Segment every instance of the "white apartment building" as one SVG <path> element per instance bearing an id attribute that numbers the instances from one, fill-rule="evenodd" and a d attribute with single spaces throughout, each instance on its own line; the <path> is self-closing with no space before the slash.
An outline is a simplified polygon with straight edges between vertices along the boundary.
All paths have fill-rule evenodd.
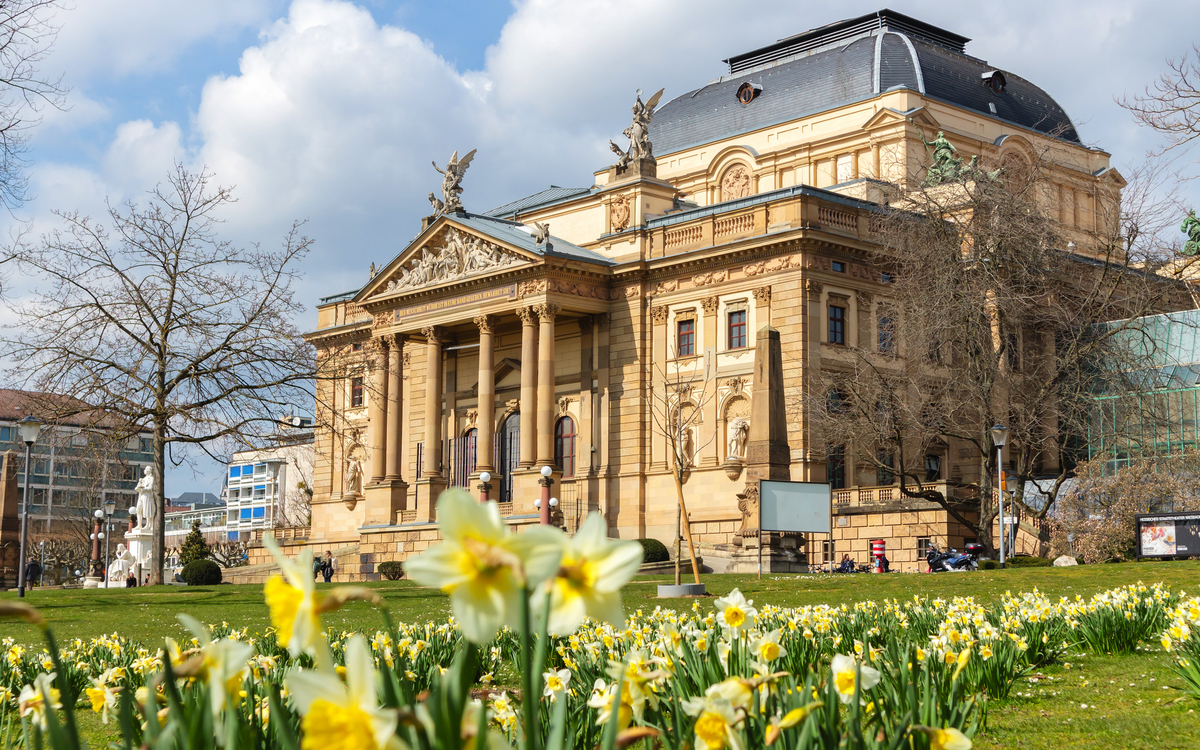
<path id="1" fill-rule="evenodd" d="M 234 453 L 228 466 L 222 498 L 225 502 L 225 539 L 232 541 L 248 541 L 256 530 L 307 525 L 314 456 L 314 436 L 311 419 L 302 417 L 284 417 L 271 447 Z"/>

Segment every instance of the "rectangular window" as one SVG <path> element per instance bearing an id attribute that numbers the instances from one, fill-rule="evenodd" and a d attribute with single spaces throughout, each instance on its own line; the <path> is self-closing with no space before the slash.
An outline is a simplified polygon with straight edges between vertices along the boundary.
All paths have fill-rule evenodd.
<path id="1" fill-rule="evenodd" d="M 687 357 L 695 355 L 695 320 L 682 320 L 677 322 L 677 357 Z"/>
<path id="2" fill-rule="evenodd" d="M 352 346 L 352 351 L 358 352 L 363 350 L 363 343 L 353 343 Z"/>
<path id="3" fill-rule="evenodd" d="M 0 427 L 0 442 L 7 442 L 14 441 L 16 433 L 15 427 Z"/>
<path id="4" fill-rule="evenodd" d="M 242 508 L 240 512 L 240 519 L 249 519 L 251 516 L 251 508 Z"/>
<path id="5" fill-rule="evenodd" d="M 828 477 L 831 489 L 845 489 L 846 485 L 845 477 L 846 471 L 845 451 L 844 446 L 839 445 L 831 448 L 828 455 Z"/>
<path id="6" fill-rule="evenodd" d="M 853 156 L 849 154 L 844 154 L 836 158 L 836 179 L 837 183 L 844 183 L 853 179 L 853 171 L 852 164 Z"/>
<path id="7" fill-rule="evenodd" d="M 49 476 L 49 463 L 48 459 L 37 459 L 35 458 L 33 462 L 32 471 L 32 475 L 43 476 Z"/>
<path id="8" fill-rule="evenodd" d="M 139 439 L 139 452 L 144 453 L 153 453 L 153 439 L 143 437 Z"/>
<path id="9" fill-rule="evenodd" d="M 253 518 L 264 518 L 266 507 L 257 507 L 252 509 L 253 512 L 252 515 Z"/>
<path id="10" fill-rule="evenodd" d="M 830 344 L 841 345 L 845 345 L 845 331 L 846 319 L 845 321 L 846 308 L 842 306 L 830 305 L 828 309 L 829 318 L 828 341 Z"/>
<path id="11" fill-rule="evenodd" d="M 893 484 L 895 480 L 893 468 L 893 454 L 885 451 L 879 451 L 877 454 L 877 485 L 884 486 Z"/>
<path id="12" fill-rule="evenodd" d="M 254 487 L 253 494 L 253 498 L 265 498 L 266 493 L 266 489 L 265 485 L 259 485 Z"/>
<path id="13" fill-rule="evenodd" d="M 925 456 L 925 482 L 937 482 L 942 480 L 942 459 L 941 455 L 932 454 Z"/>
<path id="14" fill-rule="evenodd" d="M 878 319 L 878 351 L 882 354 L 894 354 L 895 347 L 893 321 L 890 314 L 881 314 Z"/>
<path id="15" fill-rule="evenodd" d="M 924 559 L 928 551 L 930 544 L 930 537 L 917 537 L 917 550 L 919 559 Z"/>
<path id="16" fill-rule="evenodd" d="M 839 261 L 832 261 L 832 269 L 834 272 L 845 273 L 846 271 L 846 263 Z"/>
<path id="17" fill-rule="evenodd" d="M 87 433 L 77 433 L 71 436 L 70 441 L 71 446 L 76 447 L 87 447 L 89 443 L 89 439 Z"/>
<path id="18" fill-rule="evenodd" d="M 743 348 L 747 345 L 746 330 L 746 320 L 747 312 L 744 310 L 729 312 L 728 317 L 728 349 L 734 349 Z"/>
<path id="19" fill-rule="evenodd" d="M 232 466 L 229 471 L 229 477 L 232 479 L 240 478 L 241 474 L 242 467 L 238 466 Z"/>
<path id="20" fill-rule="evenodd" d="M 257 476 L 265 476 L 267 469 L 267 464 L 255 464 L 254 467 L 254 474 Z"/>
<path id="21" fill-rule="evenodd" d="M 362 377 L 356 377 L 351 380 L 351 385 L 350 402 L 351 407 L 362 407 L 364 404 L 364 382 Z"/>

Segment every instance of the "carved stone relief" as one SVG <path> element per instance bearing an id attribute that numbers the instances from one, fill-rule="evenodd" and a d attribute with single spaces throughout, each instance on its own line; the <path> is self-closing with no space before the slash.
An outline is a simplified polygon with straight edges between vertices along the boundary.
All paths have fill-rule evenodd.
<path id="1" fill-rule="evenodd" d="M 662 324 L 666 322 L 668 310 L 666 306 L 656 306 L 651 308 L 651 320 L 656 324 Z"/>
<path id="2" fill-rule="evenodd" d="M 694 276 L 692 281 L 695 286 L 703 286 L 716 283 L 724 282 L 728 277 L 728 271 L 723 270 L 704 273 Z"/>
<path id="3" fill-rule="evenodd" d="M 610 296 L 610 290 L 604 287 L 558 279 L 539 279 L 520 282 L 517 286 L 517 296 L 521 297 L 550 292 L 603 300 L 608 300 Z"/>
<path id="4" fill-rule="evenodd" d="M 753 290 L 753 295 L 756 301 L 761 305 L 769 304 L 771 300 L 771 286 L 764 286 Z"/>
<path id="5" fill-rule="evenodd" d="M 408 262 L 394 273 L 386 287 L 388 292 L 419 288 L 427 285 L 445 283 L 515 265 L 528 262 L 525 258 L 508 252 L 496 245 L 453 227 L 449 227 L 415 253 Z"/>
<path id="6" fill-rule="evenodd" d="M 678 287 L 678 282 L 675 280 L 667 280 L 659 283 L 655 289 L 654 295 L 659 295 L 675 291 Z"/>
<path id="7" fill-rule="evenodd" d="M 719 305 L 719 298 L 714 296 L 706 298 L 701 301 L 701 307 L 706 314 L 711 314 L 715 313 Z"/>
<path id="8" fill-rule="evenodd" d="M 624 196 L 616 196 L 609 202 L 610 212 L 610 231 L 614 233 L 621 232 L 628 228 L 631 216 L 630 203 L 630 197 Z"/>
<path id="9" fill-rule="evenodd" d="M 722 179 L 720 187 L 722 201 L 733 200 L 748 197 L 751 193 L 751 181 L 749 172 L 745 166 L 738 164 L 727 170 Z"/>
<path id="10" fill-rule="evenodd" d="M 568 396 L 559 397 L 558 404 L 560 414 L 565 415 L 568 413 L 572 398 Z"/>

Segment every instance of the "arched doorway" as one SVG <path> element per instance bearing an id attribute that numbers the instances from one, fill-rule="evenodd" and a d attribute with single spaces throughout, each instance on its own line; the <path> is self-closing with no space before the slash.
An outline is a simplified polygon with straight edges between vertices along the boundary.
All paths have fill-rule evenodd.
<path id="1" fill-rule="evenodd" d="M 519 466 L 520 456 L 520 412 L 509 414 L 499 432 L 498 437 L 499 446 L 496 452 L 498 459 L 496 467 L 499 478 L 499 502 L 512 502 L 512 473 Z"/>

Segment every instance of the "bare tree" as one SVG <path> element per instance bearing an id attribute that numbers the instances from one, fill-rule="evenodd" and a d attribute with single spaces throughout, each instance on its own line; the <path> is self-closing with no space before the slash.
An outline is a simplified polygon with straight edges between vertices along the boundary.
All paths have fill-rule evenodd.
<path id="1" fill-rule="evenodd" d="M 1166 137 L 1168 143 L 1158 153 L 1187 147 L 1200 136 L 1200 45 L 1194 45 L 1189 53 L 1167 60 L 1168 68 L 1155 83 L 1145 88 L 1140 95 L 1119 97 L 1118 103 L 1133 114 L 1137 121 Z"/>
<path id="2" fill-rule="evenodd" d="M 193 447 L 212 455 L 214 450 L 261 444 L 273 431 L 278 415 L 293 404 L 312 400 L 314 366 L 311 351 L 291 321 L 300 308 L 293 297 L 293 285 L 310 243 L 294 224 L 277 250 L 237 247 L 218 236 L 220 210 L 233 200 L 230 189 L 212 186 L 212 175 L 177 166 L 166 182 L 153 190 L 145 207 L 133 203 L 108 209 L 109 227 L 74 213 L 57 213 L 65 227 L 15 249 L 20 267 L 48 285 L 17 311 L 20 327 L 0 335 L 4 356 L 23 365 L 9 377 L 35 385 L 38 391 L 74 394 L 94 407 L 152 431 L 156 508 L 149 520 L 154 532 L 151 568 L 152 582 L 161 583 L 164 548 L 163 479 L 168 457 L 176 464 L 186 461 Z"/>
<path id="3" fill-rule="evenodd" d="M 677 357 L 671 355 L 668 362 L 652 362 L 651 366 L 662 386 L 656 387 L 652 382 L 647 395 L 648 408 L 653 430 L 664 438 L 677 494 L 677 516 L 675 568 L 675 584 L 679 586 L 681 579 L 682 538 L 686 538 L 695 583 L 700 584 L 699 565 L 691 534 L 683 488 L 700 454 L 715 438 L 716 425 L 703 427 L 703 414 L 707 405 L 716 398 L 716 389 L 707 369 L 703 364 L 685 371 Z"/>
<path id="4" fill-rule="evenodd" d="M 1049 155 L 1036 153 L 984 168 L 959 163 L 957 177 L 901 194 L 875 221 L 879 268 L 893 283 L 864 327 L 865 340 L 811 383 L 806 395 L 835 457 L 878 471 L 883 485 L 897 480 L 902 496 L 938 504 L 990 549 L 996 508 L 997 453 L 989 428 L 1000 422 L 1009 429 L 1008 469 L 1016 480 L 1012 502 L 1026 515 L 1045 517 L 1074 467 L 1098 391 L 1118 392 L 1138 387 L 1134 374 L 1144 365 L 1146 350 L 1127 346 L 1141 324 L 1136 317 L 1188 306 L 1188 287 L 1159 273 L 1171 260 L 1169 249 L 1158 244 L 1157 224 L 1168 214 L 1150 201 L 1137 212 L 1120 203 L 1117 186 L 1092 194 L 1090 220 L 1066 229 L 1059 221 L 1059 199 L 1048 190 Z M 1027 504 L 1023 489 L 1029 481 L 1039 486 L 1039 508 Z"/>

